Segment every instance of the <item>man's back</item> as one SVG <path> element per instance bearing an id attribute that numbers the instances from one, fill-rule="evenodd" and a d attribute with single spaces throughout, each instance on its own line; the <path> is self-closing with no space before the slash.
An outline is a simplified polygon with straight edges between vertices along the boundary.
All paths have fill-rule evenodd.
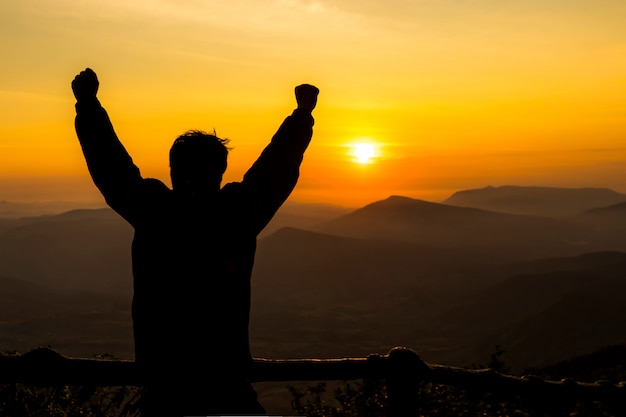
<path id="1" fill-rule="evenodd" d="M 192 361 L 191 368 L 212 367 L 215 373 L 219 367 L 226 371 L 236 373 L 245 371 L 237 368 L 249 362 L 248 324 L 250 307 L 250 281 L 256 244 L 256 226 L 252 223 L 254 207 L 250 195 L 242 184 L 229 184 L 217 193 L 191 199 L 177 194 L 155 180 L 145 180 L 140 200 L 133 211 L 135 234 L 132 250 L 134 285 L 133 314 L 137 360 L 140 364 L 145 362 L 151 367 L 169 355 Z"/>

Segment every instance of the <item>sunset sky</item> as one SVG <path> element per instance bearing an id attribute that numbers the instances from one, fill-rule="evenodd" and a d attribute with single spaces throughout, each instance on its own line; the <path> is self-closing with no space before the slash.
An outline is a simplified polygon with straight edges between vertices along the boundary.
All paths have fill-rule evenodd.
<path id="1" fill-rule="evenodd" d="M 320 87 L 313 141 L 303 163 L 300 181 L 292 196 L 293 201 L 335 203 L 355 207 L 396 194 L 439 202 L 458 190 L 511 184 L 574 187 L 607 187 L 626 193 L 626 4 L 623 0 L 274 0 L 122 0 L 3 0 L 0 23 L 0 201 L 91 201 L 101 199 L 89 178 L 73 128 L 74 100 L 69 83 L 85 66 L 95 69 L 100 80 L 99 96 L 122 141 L 145 176 L 169 181 L 167 153 L 174 138 L 188 129 L 214 130 L 233 145 L 225 181 L 238 181 L 294 106 L 293 87 L 306 82 Z M 375 155 L 359 159 L 351 145 L 370 143 Z"/>

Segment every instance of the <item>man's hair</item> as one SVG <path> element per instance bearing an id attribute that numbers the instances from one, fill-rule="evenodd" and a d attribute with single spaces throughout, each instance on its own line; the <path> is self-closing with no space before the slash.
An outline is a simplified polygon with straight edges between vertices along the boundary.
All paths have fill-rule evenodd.
<path id="1" fill-rule="evenodd" d="M 226 170 L 227 162 L 227 156 L 230 148 L 226 146 L 229 142 L 229 139 L 221 138 L 217 137 L 214 130 L 214 134 L 209 134 L 203 131 L 197 130 L 189 130 L 177 138 L 174 142 L 170 150 L 170 167 L 174 167 L 179 165 L 184 164 L 193 159 L 206 159 L 207 163 L 219 168 L 221 174 Z"/>

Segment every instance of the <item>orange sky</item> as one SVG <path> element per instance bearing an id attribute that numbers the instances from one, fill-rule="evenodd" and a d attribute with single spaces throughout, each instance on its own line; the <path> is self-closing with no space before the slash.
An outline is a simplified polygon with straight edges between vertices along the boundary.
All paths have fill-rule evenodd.
<path id="1" fill-rule="evenodd" d="M 99 96 L 126 147 L 146 177 L 157 177 L 169 183 L 167 161 L 168 148 L 177 135 L 191 128 L 213 131 L 231 139 L 232 150 L 226 181 L 238 181 L 284 118 L 294 107 L 293 86 L 306 81 L 321 88 L 313 141 L 306 156 L 293 200 L 337 203 L 355 207 L 396 194 L 440 202 L 456 190 L 494 185 L 599 186 L 626 191 L 626 1 L 514 0 L 447 0 L 429 1 L 299 0 L 259 1 L 140 0 L 132 1 L 8 0 L 0 17 L 0 48 L 4 62 L 0 69 L 0 201 L 94 200 L 100 198 L 90 181 L 73 129 L 74 101 L 69 84 L 75 74 L 89 65 L 98 73 L 101 83 Z M 377 156 L 368 164 L 355 163 L 348 144 L 364 140 L 376 144 Z"/>

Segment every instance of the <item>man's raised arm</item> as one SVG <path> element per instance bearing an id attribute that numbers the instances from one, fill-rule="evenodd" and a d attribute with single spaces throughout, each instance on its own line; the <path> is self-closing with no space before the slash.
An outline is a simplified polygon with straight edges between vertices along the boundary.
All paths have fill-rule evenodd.
<path id="1" fill-rule="evenodd" d="M 76 99 L 76 112 L 75 127 L 89 171 L 94 182 L 103 195 L 106 201 L 112 208 L 125 217 L 128 208 L 129 198 L 132 191 L 141 180 L 139 169 L 135 166 L 131 158 L 117 137 L 107 114 L 97 98 L 99 82 L 94 71 L 88 68 L 75 77 L 72 83 L 72 89 Z"/>
<path id="2" fill-rule="evenodd" d="M 319 91 L 317 87 L 307 84 L 302 84 L 295 88 L 297 107 L 283 122 L 268 145 L 257 160 L 244 176 L 243 183 L 251 188 L 254 195 L 257 213 L 257 234 L 267 224 L 278 209 L 291 193 L 297 182 L 299 175 L 299 168 L 303 159 L 303 155 L 312 137 L 312 129 L 314 120 L 311 114 L 316 105 Z"/>

